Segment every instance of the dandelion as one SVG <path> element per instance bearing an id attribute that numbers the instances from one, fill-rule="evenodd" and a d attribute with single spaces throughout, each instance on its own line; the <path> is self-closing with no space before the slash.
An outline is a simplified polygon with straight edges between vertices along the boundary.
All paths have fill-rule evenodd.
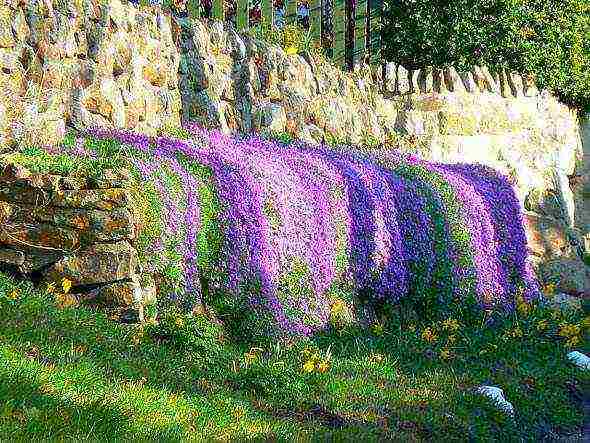
<path id="1" fill-rule="evenodd" d="M 429 342 L 427 343 L 432 343 L 436 342 L 437 338 L 438 338 L 435 332 L 429 327 L 428 327 L 422 332 L 421 336 L 423 340 Z"/>
<path id="2" fill-rule="evenodd" d="M 307 373 L 310 373 L 314 371 L 315 367 L 315 363 L 312 359 L 308 360 L 303 364 L 303 371 Z"/>
<path id="3" fill-rule="evenodd" d="M 19 297 L 20 293 L 21 292 L 17 289 L 15 289 L 9 293 L 8 296 L 9 299 L 14 301 L 15 300 Z"/>
<path id="4" fill-rule="evenodd" d="M 548 296 L 551 297 L 554 295 L 555 295 L 556 290 L 556 286 L 554 283 L 550 283 L 546 285 L 545 285 L 543 289 L 544 293 Z"/>
<path id="5" fill-rule="evenodd" d="M 384 326 L 379 322 L 375 322 L 371 327 L 371 329 L 374 335 L 378 336 L 382 336 L 384 332 Z"/>
<path id="6" fill-rule="evenodd" d="M 62 286 L 63 292 L 64 294 L 68 294 L 72 286 L 72 281 L 66 278 L 63 278 L 62 281 Z"/>
<path id="7" fill-rule="evenodd" d="M 244 359 L 247 365 L 249 365 L 253 363 L 258 359 L 258 355 L 257 354 L 250 351 L 244 354 Z"/>
<path id="8" fill-rule="evenodd" d="M 346 306 L 345 302 L 339 299 L 334 302 L 331 308 L 331 313 L 334 315 L 339 315 L 343 313 L 346 308 Z"/>

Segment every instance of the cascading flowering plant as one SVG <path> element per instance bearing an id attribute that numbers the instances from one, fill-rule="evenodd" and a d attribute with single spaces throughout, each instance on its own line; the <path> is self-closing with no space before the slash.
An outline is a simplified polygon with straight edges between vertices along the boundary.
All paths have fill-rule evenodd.
<path id="1" fill-rule="evenodd" d="M 402 299 L 423 299 L 427 307 L 444 307 L 473 295 L 482 308 L 513 311 L 517 292 L 526 300 L 537 298 L 539 291 L 527 261 L 526 241 L 519 204 L 510 183 L 498 173 L 483 166 L 462 164 L 450 165 L 434 164 L 392 151 L 363 153 L 353 147 L 332 148 L 295 143 L 288 145 L 255 136 L 234 138 L 189 124 L 187 138 L 151 137 L 117 130 L 97 129 L 88 132 L 89 138 L 114 140 L 128 149 L 130 162 L 144 181 L 154 183 L 162 206 L 163 236 L 154 241 L 154 251 L 169 243 L 182 258 L 182 299 L 188 304 L 201 302 L 202 290 L 217 300 L 220 308 L 246 319 L 257 333 L 285 335 L 309 335 L 328 326 L 335 299 L 346 287 L 354 293 L 373 300 L 396 302 Z M 171 188 L 168 177 L 174 176 L 176 186 Z"/>

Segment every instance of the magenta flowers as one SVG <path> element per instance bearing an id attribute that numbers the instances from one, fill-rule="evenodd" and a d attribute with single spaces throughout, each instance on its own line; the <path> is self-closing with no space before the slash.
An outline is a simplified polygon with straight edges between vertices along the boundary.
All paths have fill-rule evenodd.
<path id="1" fill-rule="evenodd" d="M 308 335 L 327 327 L 335 287 L 347 287 L 370 299 L 394 303 L 404 298 L 427 301 L 427 305 L 444 309 L 472 295 L 486 309 L 512 310 L 518 290 L 528 299 L 538 296 L 537 285 L 526 263 L 526 243 L 519 204 L 509 183 L 499 174 L 482 166 L 431 164 L 396 153 L 362 154 L 354 148 L 315 147 L 299 143 L 287 145 L 257 137 L 231 138 L 215 132 L 189 126 L 190 139 L 154 138 L 112 130 L 91 131 L 93 137 L 114 139 L 129 148 L 132 163 L 146 179 L 154 179 L 165 214 L 165 236 L 176 238 L 175 250 L 182 255 L 183 300 L 189 304 L 201 301 L 202 293 L 225 314 L 246 317 L 256 332 L 268 335 Z M 162 167 L 177 178 L 178 185 L 173 192 L 161 175 Z"/>

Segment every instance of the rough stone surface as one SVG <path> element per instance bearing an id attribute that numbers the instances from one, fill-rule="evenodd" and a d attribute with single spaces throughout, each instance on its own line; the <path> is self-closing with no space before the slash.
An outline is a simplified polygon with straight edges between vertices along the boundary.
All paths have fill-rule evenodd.
<path id="1" fill-rule="evenodd" d="M 538 214 L 527 212 L 524 217 L 524 221 L 529 250 L 533 254 L 540 257 L 553 257 L 570 256 L 575 255 L 574 249 L 565 225 L 559 221 L 548 217 L 544 217 Z"/>
<path id="2" fill-rule="evenodd" d="M 586 266 L 580 259 L 558 258 L 541 263 L 538 269 L 538 273 L 540 280 L 544 283 L 555 283 L 558 291 L 569 295 L 582 296 L 586 297 L 590 296 L 590 267 Z"/>
<path id="3" fill-rule="evenodd" d="M 149 275 L 145 275 L 146 284 L 140 284 L 136 275 L 138 260 L 133 243 L 137 235 L 138 223 L 130 204 L 129 193 L 132 182 L 128 171 L 104 171 L 92 177 L 75 177 L 50 174 L 35 174 L 20 165 L 0 163 L 0 265 L 8 265 L 28 277 L 34 273 L 47 283 L 56 282 L 58 288 L 63 278 L 70 280 L 81 299 L 100 299 L 102 304 L 111 307 L 138 310 L 141 319 L 144 303 L 154 303 L 156 290 Z"/>
<path id="4" fill-rule="evenodd" d="M 46 280 L 61 281 L 62 277 L 72 281 L 73 285 L 84 285 L 115 282 L 121 280 L 133 279 L 138 263 L 136 251 L 129 243 L 125 241 L 111 244 L 95 244 L 83 251 L 65 257 L 53 265 L 46 273 Z"/>
<path id="5" fill-rule="evenodd" d="M 0 8 L 0 73 L 0 146 L 17 143 L 27 145 L 54 145 L 60 142 L 68 125 L 81 129 L 92 126 L 110 126 L 154 133 L 165 125 L 179 126 L 181 105 L 177 77 L 180 56 L 173 39 L 170 17 L 164 14 L 139 10 L 129 2 L 118 0 L 96 0 L 74 1 L 45 0 L 25 2 L 3 2 Z"/>

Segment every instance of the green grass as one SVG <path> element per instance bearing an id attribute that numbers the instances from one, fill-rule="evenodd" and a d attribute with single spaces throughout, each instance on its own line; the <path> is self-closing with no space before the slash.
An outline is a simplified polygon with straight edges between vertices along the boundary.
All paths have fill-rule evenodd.
<path id="1" fill-rule="evenodd" d="M 221 325 L 202 317 L 187 318 L 170 311 L 160 316 L 159 324 L 139 326 L 114 323 L 103 314 L 82 307 L 59 310 L 49 296 L 0 273 L 0 440 L 43 439 L 107 439 L 111 440 L 155 438 L 174 441 L 194 438 L 231 439 L 250 437 L 280 439 L 394 439 L 497 440 L 505 441 L 534 440 L 552 432 L 563 436 L 576 430 L 584 422 L 581 407 L 573 397 L 587 395 L 590 389 L 589 376 L 565 361 L 566 348 L 554 333 L 562 322 L 579 323 L 582 315 L 554 314 L 538 307 L 525 317 L 499 321 L 494 327 L 462 326 L 454 333 L 444 330 L 440 323 L 434 324 L 437 340 L 431 344 L 421 338 L 426 324 L 401 322 L 399 315 L 367 329 L 346 329 L 292 345 L 275 344 L 263 350 L 252 349 L 247 345 L 229 341 Z M 483 383 L 501 386 L 517 411 L 515 421 L 504 416 L 485 399 L 473 394 L 473 388 Z M 327 372 L 306 373 L 302 367 L 307 361 L 330 362 Z M 538 333 L 537 324 L 547 320 L 548 332 Z M 505 338 L 518 327 L 523 337 Z M 441 351 L 448 348 L 452 354 L 448 361 L 442 358 Z M 449 334 L 457 339 L 449 344 Z M 576 349 L 589 350 L 584 344 Z"/>

